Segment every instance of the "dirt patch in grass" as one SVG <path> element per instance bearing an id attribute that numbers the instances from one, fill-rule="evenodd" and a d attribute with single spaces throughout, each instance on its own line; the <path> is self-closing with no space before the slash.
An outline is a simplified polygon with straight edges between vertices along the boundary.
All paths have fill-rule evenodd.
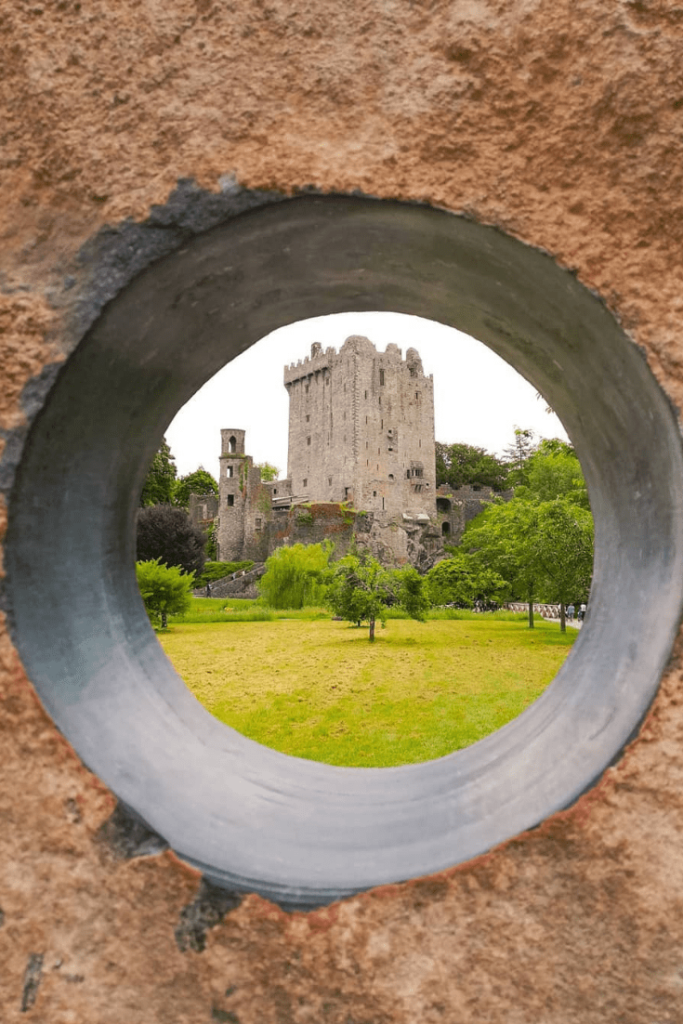
<path id="1" fill-rule="evenodd" d="M 382 767 L 430 760 L 471 744 L 511 720 L 536 699 L 554 677 L 577 635 L 574 631 L 561 635 L 557 626 L 541 622 L 532 632 L 521 622 L 483 620 L 479 621 L 431 621 L 393 620 L 371 646 L 366 632 L 335 621 L 290 621 L 175 624 L 168 633 L 159 635 L 160 643 L 194 695 L 216 717 L 252 739 L 286 753 L 337 765 Z"/>

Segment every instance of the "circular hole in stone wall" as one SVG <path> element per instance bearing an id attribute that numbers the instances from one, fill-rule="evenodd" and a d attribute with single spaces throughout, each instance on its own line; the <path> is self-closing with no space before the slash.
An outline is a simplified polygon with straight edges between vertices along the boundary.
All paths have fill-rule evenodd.
<path id="1" fill-rule="evenodd" d="M 514 718 L 544 691 L 569 652 L 589 590 L 592 565 L 592 525 L 585 485 L 561 424 L 527 381 L 484 345 L 450 327 L 403 314 L 358 312 L 305 320 L 273 332 L 220 371 L 181 410 L 165 434 L 180 473 L 179 500 L 187 502 L 193 525 L 210 533 L 216 548 L 199 581 L 193 605 L 159 634 L 160 643 L 194 695 L 219 719 L 252 739 L 289 754 L 352 767 L 385 767 L 430 760 L 470 745 Z M 170 514 L 153 506 L 140 514 L 140 558 L 179 559 L 172 524 L 183 515 L 173 511 L 166 534 L 157 528 Z M 420 602 L 405 600 L 405 567 L 419 570 Z M 218 490 L 206 494 L 199 467 L 211 469 Z M 560 598 L 569 609 L 567 630 L 561 620 Z M 188 501 L 188 482 L 201 487 Z M 522 465 L 515 459 L 536 450 Z"/>
<path id="2" fill-rule="evenodd" d="M 348 197 L 306 197 L 251 210 L 204 234 L 142 273 L 110 303 L 62 371 L 32 428 L 11 497 L 7 542 L 8 604 L 17 647 L 45 706 L 88 766 L 183 857 L 220 885 L 258 892 L 288 906 L 314 906 L 369 887 L 434 872 L 477 855 L 572 802 L 614 759 L 637 727 L 655 693 L 680 620 L 683 573 L 683 462 L 676 418 L 639 352 L 601 303 L 550 258 L 494 230 L 428 207 Z M 560 417 L 575 445 L 589 485 L 597 532 L 591 618 L 551 687 L 523 714 L 481 742 L 436 761 L 385 769 L 341 768 L 279 754 L 224 727 L 193 699 L 161 650 L 147 620 L 132 571 L 136 504 L 151 457 L 175 412 L 220 366 L 277 327 L 303 318 L 353 310 L 395 310 L 455 326 L 496 350 L 538 388 Z"/>

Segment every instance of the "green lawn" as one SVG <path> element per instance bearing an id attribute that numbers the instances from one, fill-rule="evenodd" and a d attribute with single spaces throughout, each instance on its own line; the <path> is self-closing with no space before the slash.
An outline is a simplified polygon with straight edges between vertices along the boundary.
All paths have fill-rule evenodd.
<path id="1" fill-rule="evenodd" d="M 393 618 L 384 631 L 378 627 L 375 644 L 367 642 L 367 628 L 357 629 L 344 622 L 282 618 L 266 621 L 225 621 L 232 613 L 224 613 L 220 622 L 176 623 L 158 639 L 192 692 L 216 717 L 254 740 L 289 754 L 339 765 L 377 767 L 417 762 L 439 757 L 472 743 L 511 720 L 540 695 L 556 673 L 577 634 L 540 621 L 532 632 L 523 621 L 477 616 L 467 619 L 434 620 L 423 623 Z"/>

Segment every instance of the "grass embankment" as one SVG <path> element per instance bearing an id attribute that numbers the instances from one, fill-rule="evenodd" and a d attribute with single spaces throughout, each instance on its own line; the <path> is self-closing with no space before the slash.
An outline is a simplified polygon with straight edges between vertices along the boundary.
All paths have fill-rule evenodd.
<path id="1" fill-rule="evenodd" d="M 158 639 L 194 695 L 219 719 L 252 739 L 286 753 L 338 765 L 380 767 L 418 762 L 438 757 L 470 744 L 505 724 L 537 698 L 554 676 L 577 635 L 574 631 L 561 635 L 557 626 L 539 621 L 535 630 L 529 631 L 523 619 L 456 613 L 458 618 L 435 619 L 422 623 L 394 618 L 370 645 L 366 628 L 357 629 L 344 622 L 333 622 L 321 610 L 319 621 L 311 621 L 310 612 L 269 612 L 256 606 L 228 612 L 208 608 L 205 600 L 203 621 L 177 623 Z M 262 612 L 273 618 L 268 621 L 243 621 L 243 617 Z M 219 615 L 223 626 L 213 625 L 213 615 Z"/>

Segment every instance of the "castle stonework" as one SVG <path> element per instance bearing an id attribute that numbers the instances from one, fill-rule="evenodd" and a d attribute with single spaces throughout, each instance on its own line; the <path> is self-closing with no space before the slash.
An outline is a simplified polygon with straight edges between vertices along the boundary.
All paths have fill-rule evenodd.
<path id="1" fill-rule="evenodd" d="M 284 383 L 289 395 L 288 477 L 265 483 L 251 456 L 245 454 L 245 431 L 237 429 L 222 429 L 217 524 L 218 559 L 226 561 L 249 559 L 264 561 L 280 544 L 311 543 L 333 539 L 337 558 L 347 551 L 352 541 L 389 565 L 412 564 L 424 570 L 444 556 L 443 542 L 457 542 L 467 520 L 493 498 L 492 492 L 462 494 L 443 487 L 436 489 L 433 376 L 425 376 L 418 350 L 409 348 L 404 360 L 400 348 L 390 343 L 382 354 L 366 337 L 350 336 L 338 351 L 313 343 L 310 356 L 284 368 Z M 193 496 L 190 511 L 193 519 L 207 509 L 204 497 Z"/>
<path id="2" fill-rule="evenodd" d="M 433 377 L 425 377 L 418 352 L 411 347 L 403 361 L 399 347 L 391 343 L 383 354 L 365 337 L 353 336 L 346 340 L 338 354 L 333 347 L 323 352 L 320 343 L 313 343 L 310 357 L 285 369 L 284 381 L 290 398 L 288 472 L 295 493 L 305 494 L 317 500 L 348 501 L 356 507 L 389 517 L 408 513 L 433 515 L 435 478 Z"/>

